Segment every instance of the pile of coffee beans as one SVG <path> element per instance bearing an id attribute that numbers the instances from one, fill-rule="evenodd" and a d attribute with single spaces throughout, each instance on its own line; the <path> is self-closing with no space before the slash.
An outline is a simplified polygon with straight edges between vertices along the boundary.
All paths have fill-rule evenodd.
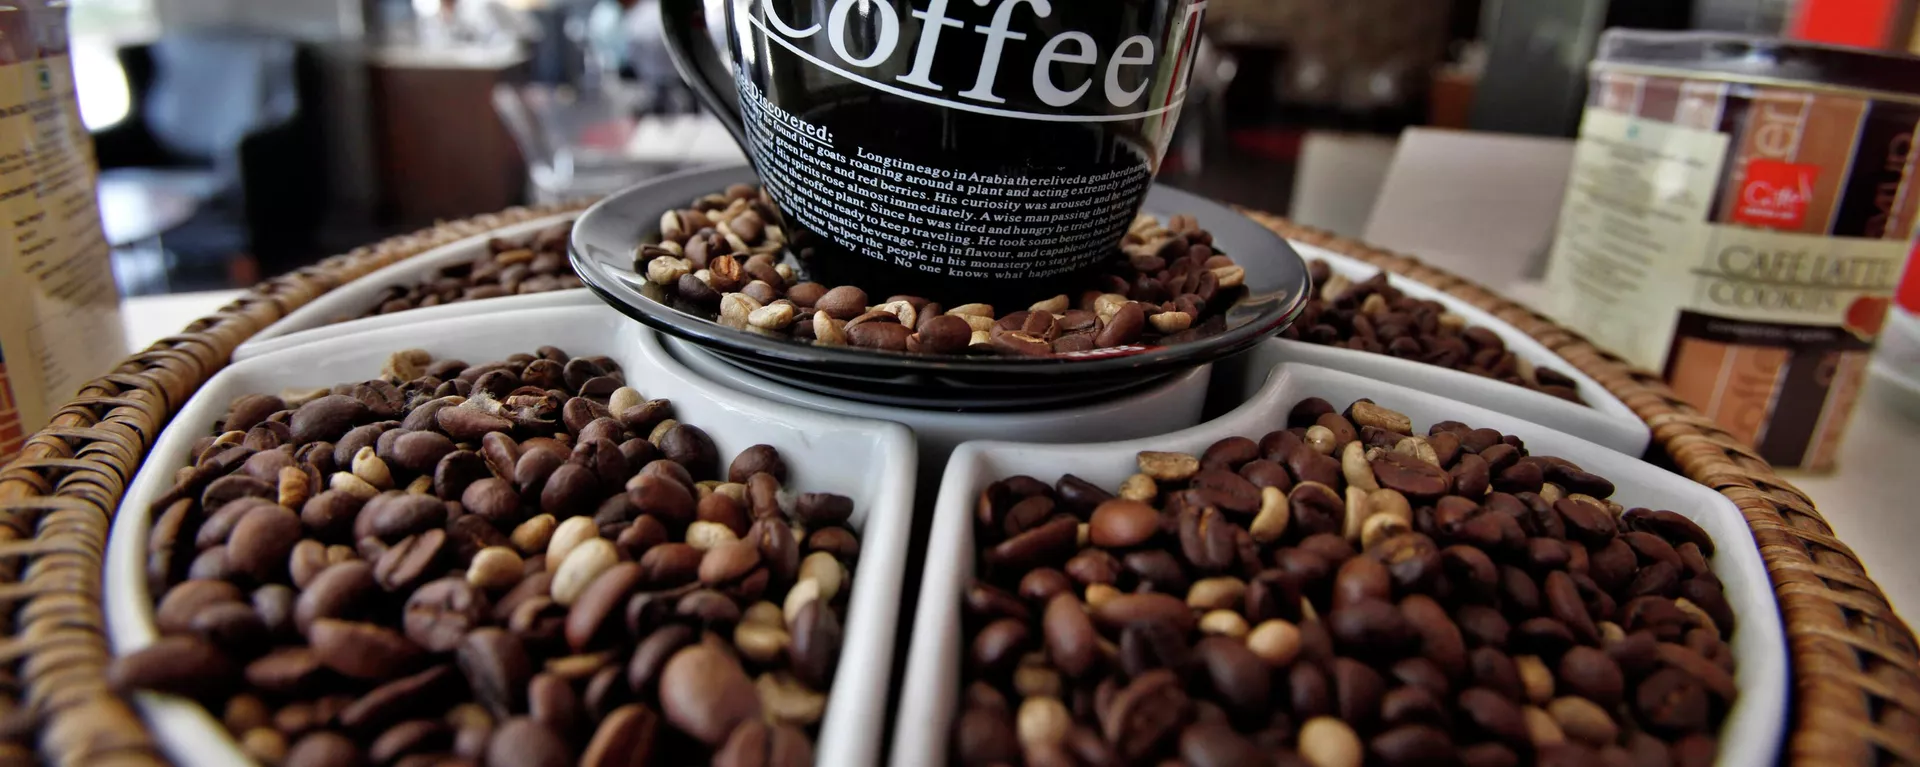
<path id="1" fill-rule="evenodd" d="M 950 743 L 957 765 L 1309 765 L 1316 767 L 1431 765 L 1711 765 L 1719 726 L 1734 698 L 1731 609 L 1707 563 L 1715 544 L 1695 523 L 1672 511 L 1620 507 L 1613 483 L 1561 458 L 1529 454 L 1519 438 L 1454 422 L 1438 423 L 1420 437 L 1407 416 L 1362 399 L 1343 412 L 1318 398 L 1295 406 L 1284 430 L 1220 440 L 1200 455 L 1141 451 L 1137 471 L 1112 493 L 1069 474 L 1051 484 L 1023 475 L 986 487 L 976 503 L 977 577 L 964 594 L 964 694 Z"/>
<path id="2" fill-rule="evenodd" d="M 657 242 L 639 248 L 634 269 L 669 295 L 673 305 L 733 328 L 824 346 L 850 346 L 892 352 L 1042 357 L 1091 353 L 1117 347 L 1175 345 L 1225 331 L 1225 312 L 1243 293 L 1244 269 L 1213 247 L 1213 238 L 1190 216 L 1175 216 L 1164 225 L 1150 215 L 1137 218 L 1107 270 L 1088 278 L 1082 288 L 1020 308 L 974 303 L 948 307 L 918 296 L 898 295 L 876 301 L 856 285 L 829 286 L 803 280 L 780 256 L 786 242 L 770 200 L 754 186 L 738 185 L 662 216 Z"/>
<path id="3" fill-rule="evenodd" d="M 1449 312 L 1441 302 L 1411 298 L 1390 284 L 1384 271 L 1358 284 L 1337 273 L 1324 260 L 1313 260 L 1308 263 L 1314 286 L 1313 296 L 1302 315 L 1280 335 L 1285 338 L 1330 346 L 1384 354 L 1472 373 L 1582 404 L 1575 380 L 1556 370 L 1538 366 L 1507 349 L 1499 335 L 1483 327 L 1469 326 L 1464 318 Z"/>
<path id="4" fill-rule="evenodd" d="M 360 316 L 367 317 L 460 302 L 581 288 L 583 284 L 570 267 L 567 250 L 573 222 L 564 222 L 540 230 L 526 237 L 511 239 L 494 238 L 489 240 L 486 253 L 467 263 L 449 266 L 421 278 L 417 284 L 392 286 L 385 289 L 373 308 Z M 336 322 L 348 321 L 359 317 L 339 317 Z"/>
<path id="5" fill-rule="evenodd" d="M 674 419 L 670 401 L 644 399 L 607 357 L 579 357 L 549 347 L 494 363 L 435 360 L 417 350 L 395 354 L 380 379 L 312 391 L 240 397 L 154 510 L 147 574 L 161 639 L 110 668 L 114 686 L 192 696 L 222 720 L 247 754 L 268 765 L 629 765 L 634 764 L 805 765 L 835 676 L 859 540 L 847 525 L 855 503 L 843 495 L 789 491 L 785 459 L 771 446 L 755 445 L 724 463 L 706 432 Z"/>

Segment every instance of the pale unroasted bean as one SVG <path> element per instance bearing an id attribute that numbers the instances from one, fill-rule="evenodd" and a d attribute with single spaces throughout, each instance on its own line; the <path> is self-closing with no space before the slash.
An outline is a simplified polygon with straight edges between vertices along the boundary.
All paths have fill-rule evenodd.
<path id="1" fill-rule="evenodd" d="M 1290 519 L 1290 510 L 1286 493 L 1277 487 L 1269 486 L 1261 489 L 1261 497 L 1259 509 L 1249 526 L 1248 531 L 1255 541 L 1264 544 L 1271 544 L 1280 540 L 1286 532 Z"/>
<path id="2" fill-rule="evenodd" d="M 1096 608 L 1121 595 L 1118 589 L 1108 584 L 1098 583 L 1088 584 L 1085 590 L 1084 599 L 1089 608 Z"/>
<path id="3" fill-rule="evenodd" d="M 795 316 L 795 310 L 792 304 L 786 303 L 773 303 L 754 310 L 747 316 L 747 324 L 753 327 L 765 330 L 783 330 L 792 324 Z"/>
<path id="4" fill-rule="evenodd" d="M 1279 668 L 1290 666 L 1301 650 L 1301 637 L 1299 629 L 1293 624 L 1281 619 L 1270 619 L 1254 627 L 1247 637 L 1248 648 L 1270 665 Z"/>
<path id="5" fill-rule="evenodd" d="M 1537 705 L 1544 705 L 1553 699 L 1554 691 L 1554 681 L 1552 672 L 1538 656 L 1522 655 L 1513 658 L 1528 699 Z"/>
<path id="6" fill-rule="evenodd" d="M 1588 699 L 1572 696 L 1564 696 L 1547 703 L 1547 711 L 1566 735 L 1595 747 L 1599 747 L 1614 741 L 1618 734 L 1618 726 L 1602 707 Z"/>
<path id="7" fill-rule="evenodd" d="M 659 448 L 666 436 L 679 426 L 677 419 L 667 418 L 656 424 L 647 437 L 648 442 Z"/>
<path id="8" fill-rule="evenodd" d="M 1165 334 L 1171 334 L 1186 330 L 1190 327 L 1193 321 L 1193 317 L 1185 312 L 1175 311 L 1155 314 L 1148 318 L 1148 322 L 1157 330 Z"/>
<path id="9" fill-rule="evenodd" d="M 558 524 L 555 518 L 549 514 L 541 514 L 525 520 L 516 527 L 508 537 L 518 551 L 524 555 L 543 554 L 547 551 Z"/>
<path id="10" fill-rule="evenodd" d="M 727 293 L 722 296 L 718 320 L 719 324 L 735 328 L 747 328 L 752 313 L 763 308 L 761 302 L 743 293 Z"/>
<path id="11" fill-rule="evenodd" d="M 1023 663 L 1014 672 L 1014 688 L 1022 697 L 1045 696 L 1058 696 L 1062 687 L 1060 674 L 1042 663 Z M 1045 656 L 1040 656 L 1043 662 Z"/>
<path id="12" fill-rule="evenodd" d="M 1244 284 L 1245 276 L 1245 269 L 1237 264 L 1214 268 L 1210 270 L 1215 276 L 1219 287 L 1225 289 L 1237 288 Z"/>
<path id="13" fill-rule="evenodd" d="M 1064 294 L 1059 294 L 1050 298 L 1029 305 L 1029 311 L 1038 312 L 1044 312 L 1052 314 L 1062 314 L 1070 308 L 1070 299 Z"/>
<path id="14" fill-rule="evenodd" d="M 785 656 L 791 644 L 791 636 L 780 624 L 752 623 L 746 622 L 743 617 L 743 622 L 736 626 L 733 636 L 734 644 L 743 656 L 757 663 L 770 663 Z"/>
<path id="15" fill-rule="evenodd" d="M 844 576 L 844 570 L 837 557 L 828 552 L 818 551 L 808 555 L 801 563 L 797 577 L 801 580 L 811 580 L 816 583 L 819 598 L 830 602 L 839 592 Z"/>
<path id="16" fill-rule="evenodd" d="M 701 551 L 708 551 L 723 545 L 738 541 L 739 537 L 731 528 L 722 523 L 705 521 L 696 521 L 689 524 L 686 531 L 686 543 Z"/>
<path id="17" fill-rule="evenodd" d="M 1536 747 L 1543 747 L 1565 743 L 1565 734 L 1556 720 L 1546 711 L 1536 706 L 1526 706 L 1523 711 L 1529 738 Z"/>
<path id="18" fill-rule="evenodd" d="M 394 473 L 379 456 L 375 456 L 371 448 L 361 448 L 357 454 L 353 454 L 353 477 L 359 477 L 378 490 L 392 490 L 394 486 Z"/>
<path id="19" fill-rule="evenodd" d="M 485 590 L 503 590 L 521 581 L 525 567 L 523 559 L 513 549 L 503 546 L 491 546 L 483 549 L 475 554 L 467 569 L 466 578 L 469 584 Z"/>
<path id="20" fill-rule="evenodd" d="M 1388 488 L 1382 488 L 1370 492 L 1368 496 L 1368 505 L 1373 514 L 1390 514 L 1406 522 L 1410 525 L 1413 519 L 1411 505 L 1405 496 L 1398 491 Z"/>
<path id="21" fill-rule="evenodd" d="M 743 611 L 741 619 L 741 624 L 753 624 L 784 627 L 785 619 L 780 605 L 764 600 L 753 604 Z"/>
<path id="22" fill-rule="evenodd" d="M 1356 401 L 1351 407 L 1352 419 L 1356 426 L 1372 426 L 1399 434 L 1412 434 L 1411 420 L 1404 414 L 1375 404 L 1363 401 Z"/>
<path id="23" fill-rule="evenodd" d="M 630 409 L 645 404 L 645 398 L 635 389 L 625 386 L 617 387 L 609 396 L 608 410 L 617 417 Z"/>
<path id="24" fill-rule="evenodd" d="M 1364 753 L 1359 737 L 1348 724 L 1332 717 L 1321 716 L 1308 719 L 1299 730 L 1298 754 L 1315 767 L 1361 767 Z"/>
<path id="25" fill-rule="evenodd" d="M 771 672 L 762 674 L 755 679 L 755 690 L 766 714 L 771 720 L 799 727 L 809 727 L 820 721 L 828 701 L 827 694 L 812 690 L 785 672 Z"/>
<path id="26" fill-rule="evenodd" d="M 646 267 L 647 279 L 653 283 L 665 286 L 670 286 L 677 282 L 681 277 L 691 273 L 691 263 L 687 259 L 670 256 L 659 256 L 648 262 Z"/>
<path id="27" fill-rule="evenodd" d="M 848 344 L 848 339 L 844 328 L 845 322 L 834 318 L 823 312 L 817 312 L 813 315 L 812 326 L 814 338 L 814 344 L 822 346 L 844 346 Z"/>
<path id="28" fill-rule="evenodd" d="M 1062 742 L 1072 726 L 1072 715 L 1059 699 L 1046 696 L 1036 696 L 1023 699 L 1017 715 L 1017 734 L 1022 745 L 1030 749 Z"/>
<path id="29" fill-rule="evenodd" d="M 595 579 L 618 563 L 618 553 L 612 542 L 596 537 L 571 548 L 555 570 L 551 585 L 550 594 L 555 602 L 562 605 L 572 605 Z"/>
<path id="30" fill-rule="evenodd" d="M 1362 525 L 1360 540 L 1362 547 L 1370 549 L 1380 542 L 1410 531 L 1411 527 L 1408 519 L 1393 514 L 1376 511 L 1369 515 Z"/>
<path id="31" fill-rule="evenodd" d="M 783 618 L 786 624 L 792 625 L 797 617 L 801 609 L 808 604 L 819 600 L 820 596 L 818 581 L 804 580 L 795 584 L 784 599 L 782 610 Z"/>
<path id="32" fill-rule="evenodd" d="M 1140 473 L 1157 482 L 1175 482 L 1189 479 L 1199 470 L 1199 460 L 1194 456 L 1182 453 L 1150 451 L 1141 451 L 1136 458 Z"/>
<path id="33" fill-rule="evenodd" d="M 1340 457 L 1341 472 L 1350 489 L 1357 489 L 1368 492 L 1381 489 L 1376 479 L 1370 462 L 1366 454 L 1366 447 L 1359 441 L 1346 443 L 1342 450 Z"/>
<path id="34" fill-rule="evenodd" d="M 1234 576 L 1220 576 L 1196 581 L 1189 589 L 1186 598 L 1188 606 L 1201 610 L 1223 610 L 1238 606 L 1244 597 L 1246 590 L 1245 582 Z"/>
<path id="35" fill-rule="evenodd" d="M 1332 430 L 1324 426 L 1316 424 L 1307 428 L 1304 438 L 1305 443 L 1316 452 L 1325 455 L 1331 455 L 1336 448 L 1336 436 Z"/>
<path id="36" fill-rule="evenodd" d="M 1145 474 L 1133 474 L 1125 480 L 1119 490 L 1119 497 L 1129 500 L 1144 502 L 1151 502 L 1157 497 L 1158 493 L 1157 485 L 1153 479 Z"/>
<path id="37" fill-rule="evenodd" d="M 568 559 L 572 551 L 577 547 L 591 540 L 600 539 L 599 530 L 592 517 L 571 517 L 559 523 L 549 536 L 545 551 L 546 558 L 549 568 L 556 568 Z"/>
<path id="38" fill-rule="evenodd" d="M 329 489 L 334 490 L 364 501 L 372 498 L 379 494 L 379 489 L 360 477 L 350 472 L 337 472 L 331 476 L 329 483 Z"/>
<path id="39" fill-rule="evenodd" d="M 1244 637 L 1249 631 L 1245 618 L 1238 613 L 1227 609 L 1216 609 L 1201 615 L 1198 626 L 1202 633 L 1237 638 Z"/>
<path id="40" fill-rule="evenodd" d="M 1365 521 L 1370 515 L 1367 491 L 1349 484 L 1345 492 L 1345 510 L 1343 534 L 1350 541 L 1361 541 Z"/>
<path id="41" fill-rule="evenodd" d="M 312 482 L 305 470 L 297 466 L 285 466 L 279 470 L 277 480 L 277 504 L 292 509 L 300 509 L 310 497 Z"/>

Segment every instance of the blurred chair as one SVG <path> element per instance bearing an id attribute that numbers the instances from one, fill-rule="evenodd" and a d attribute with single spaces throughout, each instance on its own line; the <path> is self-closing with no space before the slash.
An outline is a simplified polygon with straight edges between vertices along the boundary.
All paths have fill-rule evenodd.
<path id="1" fill-rule="evenodd" d="M 320 86 L 318 65 L 311 53 L 290 40 L 237 31 L 205 31 L 164 37 L 156 42 L 120 49 L 119 56 L 131 96 L 131 109 L 125 119 L 94 134 L 95 148 L 103 182 L 139 186 L 193 199 L 198 209 L 185 222 L 163 233 L 163 246 L 187 269 L 226 269 L 226 262 L 247 253 L 257 257 L 268 274 L 293 267 L 283 259 L 297 253 L 320 221 L 326 200 L 326 171 L 317 108 Z"/>

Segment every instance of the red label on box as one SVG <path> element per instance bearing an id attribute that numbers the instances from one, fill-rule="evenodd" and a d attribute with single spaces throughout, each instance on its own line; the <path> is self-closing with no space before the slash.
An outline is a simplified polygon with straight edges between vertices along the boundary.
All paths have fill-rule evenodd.
<path id="1" fill-rule="evenodd" d="M 1770 228 L 1798 229 L 1804 221 L 1808 204 L 1814 194 L 1814 187 L 1819 171 L 1817 165 L 1757 159 L 1748 163 L 1745 178 L 1730 216 L 1734 222 Z"/>

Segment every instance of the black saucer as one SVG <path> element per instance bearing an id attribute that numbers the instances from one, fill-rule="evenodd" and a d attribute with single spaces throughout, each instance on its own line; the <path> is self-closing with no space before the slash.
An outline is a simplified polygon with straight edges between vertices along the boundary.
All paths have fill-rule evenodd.
<path id="1" fill-rule="evenodd" d="M 1064 359 L 985 356 L 939 356 L 881 352 L 842 346 L 818 347 L 729 328 L 672 306 L 669 292 L 633 271 L 633 253 L 643 239 L 657 234 L 661 214 L 734 183 L 758 183 L 751 167 L 742 165 L 673 174 L 618 192 L 590 208 L 574 225 L 570 252 L 574 268 L 586 285 L 610 305 L 651 327 L 706 348 L 737 364 L 792 386 L 832 396 L 895 406 L 967 410 L 1032 409 L 1100 399 L 1143 386 L 1168 374 L 1240 352 L 1289 325 L 1304 307 L 1311 289 L 1305 262 L 1280 236 L 1218 203 L 1157 184 L 1147 198 L 1145 211 L 1158 215 L 1189 214 L 1214 237 L 1215 246 L 1244 268 L 1246 295 L 1227 312 L 1225 331 L 1183 344 L 1150 348 L 1121 356 Z"/>

